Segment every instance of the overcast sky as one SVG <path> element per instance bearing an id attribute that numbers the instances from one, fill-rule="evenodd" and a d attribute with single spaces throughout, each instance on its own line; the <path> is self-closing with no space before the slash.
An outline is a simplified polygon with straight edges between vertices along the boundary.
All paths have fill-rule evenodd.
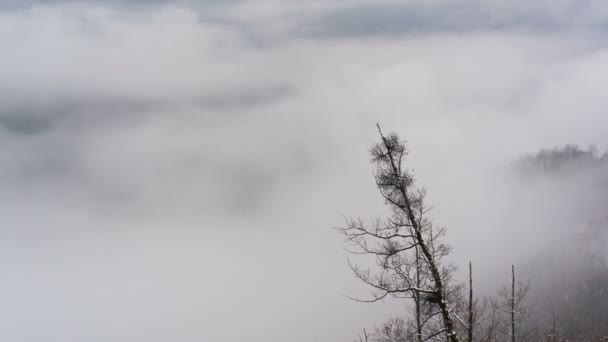
<path id="1" fill-rule="evenodd" d="M 515 1 L 262 0 L 152 1 L 4 1 L 0 5 L 0 212 L 3 218 L 0 233 L 0 340 L 15 342 L 243 341 L 351 341 L 357 333 L 405 309 L 398 303 L 359 304 L 341 296 L 366 293 L 349 271 L 343 241 L 331 227 L 342 224 L 344 215 L 371 219 L 383 213 L 383 202 L 375 190 L 367 150 L 377 138 L 376 121 L 407 139 L 412 152 L 409 161 L 419 181 L 427 187 L 437 223 L 447 225 L 455 262 L 475 261 L 482 277 L 494 267 L 508 270 L 511 260 L 500 255 L 501 245 L 518 232 L 541 223 L 564 225 L 565 218 L 549 214 L 564 204 L 559 199 L 549 202 L 515 191 L 502 170 L 520 154 L 567 143 L 608 147 L 608 96 L 608 4 L 601 0 Z"/>

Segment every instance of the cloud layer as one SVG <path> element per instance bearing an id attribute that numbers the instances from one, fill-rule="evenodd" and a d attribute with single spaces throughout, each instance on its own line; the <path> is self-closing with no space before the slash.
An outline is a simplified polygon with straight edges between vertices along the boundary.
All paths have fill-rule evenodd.
<path id="1" fill-rule="evenodd" d="M 3 55 L 0 65 L 0 205 L 5 221 L 2 230 L 0 266 L 9 279 L 1 285 L 0 338 L 12 341 L 148 341 L 241 340 L 244 335 L 253 341 L 330 341 L 351 339 L 358 330 L 402 309 L 398 304 L 366 306 L 349 302 L 338 294 L 365 293 L 348 272 L 340 239 L 329 227 L 341 224 L 341 215 L 372 218 L 382 212 L 382 202 L 375 191 L 366 149 L 375 139 L 375 122 L 400 133 L 410 143 L 412 168 L 428 188 L 438 222 L 448 225 L 456 262 L 473 259 L 484 273 L 504 261 L 498 241 L 506 241 L 517 232 L 552 223 L 567 227 L 567 220 L 554 220 L 550 213 L 568 206 L 542 196 L 527 198 L 526 224 L 517 226 L 511 214 L 521 203 L 522 194 L 501 171 L 516 155 L 570 142 L 608 147 L 605 112 L 608 55 L 604 35 L 607 8 L 601 1 L 517 2 L 479 2 L 300 1 L 114 2 L 29 1 L 4 3 L 0 12 L 0 39 Z"/>

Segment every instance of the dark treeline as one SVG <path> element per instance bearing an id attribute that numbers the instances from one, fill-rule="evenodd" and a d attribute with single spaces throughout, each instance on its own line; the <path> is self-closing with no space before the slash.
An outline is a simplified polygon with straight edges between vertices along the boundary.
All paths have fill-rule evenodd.
<path id="1" fill-rule="evenodd" d="M 516 163 L 516 167 L 522 174 L 527 176 L 536 175 L 545 175 L 553 176 L 578 174 L 587 171 L 608 166 L 608 152 L 600 153 L 596 146 L 591 146 L 585 149 L 573 144 L 569 144 L 562 147 L 557 147 L 550 149 L 541 149 L 536 153 L 523 156 Z"/>
<path id="2" fill-rule="evenodd" d="M 562 147 L 541 150 L 534 154 L 527 155 L 518 160 L 515 168 L 525 185 L 532 186 L 537 182 L 554 179 L 563 184 L 583 180 L 592 186 L 593 191 L 585 192 L 577 196 L 584 197 L 585 208 L 582 210 L 577 224 L 568 228 L 566 236 L 553 239 L 550 244 L 537 251 L 532 259 L 525 263 L 527 273 L 535 274 L 530 300 L 534 305 L 532 320 L 537 326 L 552 326 L 555 321 L 555 331 L 571 340 L 576 340 L 583 336 L 602 336 L 608 333 L 608 268 L 606 262 L 608 255 L 608 151 L 601 154 L 594 145 L 584 150 L 576 145 L 566 145 Z"/>
<path id="3" fill-rule="evenodd" d="M 348 219 L 343 227 L 337 228 L 349 244 L 349 253 L 371 257 L 367 260 L 349 264 L 356 277 L 372 289 L 370 297 L 352 299 L 364 302 L 373 302 L 389 298 L 404 299 L 410 309 L 402 315 L 391 319 L 370 331 L 365 330 L 358 340 L 380 342 L 466 341 L 493 342 L 503 341 L 522 342 L 547 341 L 608 341 L 608 272 L 605 250 L 608 245 L 608 216 L 582 217 L 580 227 L 573 227 L 566 241 L 558 240 L 537 252 L 533 260 L 517 261 L 519 266 L 512 265 L 505 273 L 509 280 L 492 296 L 478 296 L 475 290 L 476 282 L 483 276 L 475 274 L 475 265 L 468 264 L 468 279 L 461 283 L 454 278 L 456 266 L 446 261 L 451 249 L 445 238 L 445 227 L 437 226 L 430 220 L 425 188 L 417 184 L 407 165 L 407 147 L 396 133 L 385 135 L 380 131 L 380 141 L 370 150 L 375 170 L 374 175 L 377 186 L 391 213 L 368 224 L 359 219 Z M 520 158 L 515 164 L 515 169 L 524 182 L 534 182 L 538 176 L 559 177 L 580 176 L 591 177 L 607 189 L 608 154 L 599 154 L 596 148 L 582 149 L 573 144 L 540 152 Z M 533 283 L 517 276 L 520 268 L 538 275 Z"/>

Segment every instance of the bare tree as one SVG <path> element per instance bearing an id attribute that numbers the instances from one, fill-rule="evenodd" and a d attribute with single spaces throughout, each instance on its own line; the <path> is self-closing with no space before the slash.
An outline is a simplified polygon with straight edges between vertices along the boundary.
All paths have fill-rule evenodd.
<path id="1" fill-rule="evenodd" d="M 473 310 L 474 318 L 474 339 L 479 342 L 496 342 L 499 338 L 509 334 L 505 331 L 500 312 L 493 304 L 491 300 L 487 298 L 483 298 L 482 302 L 475 301 Z"/>
<path id="2" fill-rule="evenodd" d="M 374 273 L 368 268 L 363 268 L 348 262 L 356 277 L 374 289 L 371 299 L 359 301 L 374 302 L 389 296 L 414 299 L 416 307 L 416 327 L 417 341 L 421 342 L 443 334 L 452 342 L 459 342 L 454 321 L 456 315 L 448 301 L 448 286 L 447 279 L 451 269 L 441 266 L 441 259 L 449 253 L 450 247 L 440 241 L 445 232 L 445 228 L 434 226 L 428 218 L 429 209 L 425 204 L 425 190 L 416 186 L 413 174 L 404 167 L 404 159 L 408 152 L 404 143 L 394 132 L 385 136 L 378 125 L 381 141 L 373 146 L 370 151 L 375 169 L 374 177 L 380 193 L 393 213 L 386 219 L 378 219 L 370 226 L 366 225 L 360 220 L 347 219 L 346 226 L 338 229 L 354 247 L 351 253 L 372 255 L 378 267 Z M 423 336 L 423 326 L 437 317 L 441 317 L 439 328 Z M 422 312 L 425 305 L 430 307 L 424 319 Z"/>
<path id="3" fill-rule="evenodd" d="M 473 291 L 472 268 L 472 264 L 473 263 L 469 262 L 469 290 L 468 313 L 468 342 L 473 342 L 474 317 L 473 312 Z"/>
<path id="4" fill-rule="evenodd" d="M 418 342 L 423 342 L 422 328 L 421 305 L 421 301 L 422 299 L 419 291 L 414 291 L 415 310 L 416 326 L 416 334 Z M 421 279 L 421 274 L 422 270 L 420 260 L 420 254 L 418 246 L 416 246 L 415 251 L 416 275 L 416 284 L 417 288 L 420 288 L 422 284 Z"/>
<path id="5" fill-rule="evenodd" d="M 369 342 L 369 340 L 370 334 L 365 330 L 367 329 L 363 329 L 363 335 L 359 335 L 359 340 L 358 342 Z M 354 341 L 357 342 L 356 340 Z"/>
<path id="6" fill-rule="evenodd" d="M 529 311 L 527 307 L 523 304 L 529 291 L 529 284 L 525 284 L 516 280 L 514 265 L 512 265 L 512 274 L 509 280 L 510 286 L 504 286 L 498 293 L 500 302 L 494 301 L 494 308 L 509 315 L 508 331 L 512 342 L 520 341 L 520 342 L 528 340 L 534 332 L 530 330 L 528 331 L 524 329 L 523 322 Z"/>
<path id="7" fill-rule="evenodd" d="M 403 318 L 391 318 L 383 324 L 380 328 L 376 328 L 373 340 L 375 342 L 408 342 L 417 340 L 417 333 L 416 324 L 412 319 L 407 320 Z"/>

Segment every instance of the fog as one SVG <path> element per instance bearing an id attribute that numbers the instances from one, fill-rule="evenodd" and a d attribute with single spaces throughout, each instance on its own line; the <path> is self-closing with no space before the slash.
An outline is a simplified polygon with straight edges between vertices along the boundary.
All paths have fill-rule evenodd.
<path id="1" fill-rule="evenodd" d="M 343 295 L 365 295 L 369 291 L 350 274 L 342 238 L 331 228 L 343 224 L 343 216 L 371 219 L 386 212 L 373 180 L 367 148 L 378 139 L 375 123 L 406 138 L 411 151 L 408 161 L 419 182 L 427 187 L 436 223 L 447 226 L 453 261 L 462 265 L 472 259 L 483 289 L 490 291 L 508 276 L 509 268 L 548 242 L 543 237 L 564 234 L 597 205 L 573 194 L 593 194 L 593 185 L 580 182 L 522 185 L 508 173 L 511 162 L 526 152 L 570 143 L 607 149 L 608 51 L 605 32 L 608 6 L 600 1 L 496 1 L 491 5 L 478 1 L 253 1 L 151 2 L 125 1 L 9 1 L 0 6 L 0 188 L 0 211 L 4 219 L 0 232 L 0 339 L 8 341 L 250 341 L 350 341 L 363 327 L 370 327 L 403 310 L 400 302 L 354 303 Z"/>

